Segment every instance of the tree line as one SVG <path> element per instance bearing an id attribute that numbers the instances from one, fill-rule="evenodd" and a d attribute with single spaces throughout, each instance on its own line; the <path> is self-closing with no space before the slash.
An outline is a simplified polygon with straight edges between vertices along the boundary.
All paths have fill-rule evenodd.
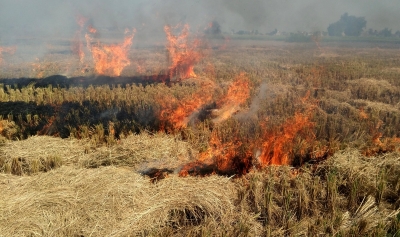
<path id="1" fill-rule="evenodd" d="M 329 25 L 327 29 L 329 36 L 360 36 L 364 31 L 367 35 L 374 36 L 380 36 L 387 37 L 396 36 L 400 37 L 400 31 L 396 31 L 395 33 L 392 33 L 392 29 L 386 28 L 380 31 L 371 29 L 365 32 L 367 22 L 364 17 L 358 17 L 349 15 L 346 13 L 341 16 L 339 20 Z"/>

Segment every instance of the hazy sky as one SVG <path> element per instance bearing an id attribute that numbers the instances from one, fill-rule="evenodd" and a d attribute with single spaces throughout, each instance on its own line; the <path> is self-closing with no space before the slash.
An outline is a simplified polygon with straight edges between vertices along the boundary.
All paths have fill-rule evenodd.
<path id="1" fill-rule="evenodd" d="M 200 30 L 205 28 L 207 23 L 213 20 L 220 22 L 223 31 L 238 30 L 242 29 L 247 30 L 255 29 L 265 33 L 277 29 L 281 31 L 305 31 L 326 30 L 329 24 L 338 20 L 343 13 L 348 12 L 349 15 L 364 16 L 367 21 L 367 29 L 371 28 L 380 30 L 386 27 L 391 28 L 394 32 L 400 29 L 400 0 L 263 0 L 135 0 L 4 0 L 0 0 L 0 40 L 25 35 L 33 36 L 38 35 L 47 37 L 72 35 L 78 28 L 75 18 L 78 14 L 91 19 L 95 27 L 108 27 L 112 26 L 122 28 L 127 27 L 149 32 L 163 32 L 163 25 L 168 24 L 187 23 L 191 24 L 193 30 Z"/>

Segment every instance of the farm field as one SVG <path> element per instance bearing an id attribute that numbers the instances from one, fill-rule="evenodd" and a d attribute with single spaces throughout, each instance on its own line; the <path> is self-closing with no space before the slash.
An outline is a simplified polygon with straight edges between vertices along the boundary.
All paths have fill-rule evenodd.
<path id="1" fill-rule="evenodd" d="M 46 45 L 47 51 L 40 57 L 29 61 L 36 46 L 31 39 L 21 40 L 23 46 L 0 54 L 0 191 L 0 236 L 400 236 L 400 47 L 396 42 L 377 42 L 329 41 L 299 43 L 269 40 L 221 37 L 196 39 L 186 35 L 184 26 L 180 33 L 165 27 L 167 41 L 155 40 L 140 44 L 135 31 L 125 33 L 118 39 L 103 37 L 103 44 L 95 43 L 95 33 L 85 43 L 68 39 L 56 39 Z M 102 55 L 108 50 L 120 52 L 119 56 Z"/>

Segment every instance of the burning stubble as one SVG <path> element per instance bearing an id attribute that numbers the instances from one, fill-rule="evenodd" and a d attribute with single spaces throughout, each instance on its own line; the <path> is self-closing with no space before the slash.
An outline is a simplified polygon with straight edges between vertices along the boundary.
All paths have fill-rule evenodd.
<path id="1" fill-rule="evenodd" d="M 198 90 L 189 96 L 181 99 L 180 100 L 174 97 L 170 96 L 163 95 L 158 99 L 161 109 L 159 116 L 161 123 L 161 130 L 169 130 L 176 131 L 183 128 L 187 127 L 190 122 L 196 119 L 196 115 L 198 115 L 199 110 L 207 103 L 211 101 L 213 91 L 215 90 L 215 83 L 212 81 L 202 81 Z"/>
<path id="2" fill-rule="evenodd" d="M 229 119 L 232 115 L 240 110 L 240 105 L 247 101 L 250 96 L 250 82 L 248 78 L 244 73 L 240 73 L 236 78 L 231 84 L 228 89 L 227 95 L 216 104 L 221 108 L 214 111 L 214 114 L 217 116 L 212 121 L 217 124 Z"/>
<path id="3" fill-rule="evenodd" d="M 130 60 L 128 56 L 134 35 L 135 31 L 134 28 L 132 31 L 128 30 L 124 31 L 126 35 L 123 42 L 119 44 L 112 44 L 106 45 L 99 42 L 93 44 L 93 39 L 88 32 L 85 36 L 87 42 L 87 46 L 92 54 L 92 57 L 95 65 L 95 69 L 96 73 L 101 75 L 120 76 L 122 71 L 126 66 L 130 65 Z M 96 32 L 93 27 L 89 32 Z"/>
<path id="4" fill-rule="evenodd" d="M 192 41 L 189 40 L 189 25 L 185 24 L 182 29 L 179 35 L 173 35 L 173 29 L 180 28 L 179 25 L 176 27 L 172 27 L 168 25 L 165 26 L 164 29 L 167 39 L 167 43 L 166 47 L 168 52 L 168 56 L 170 63 L 169 69 L 169 73 L 170 77 L 178 80 L 196 77 L 194 70 L 194 65 L 202 59 L 203 55 L 199 49 L 200 43 L 200 39 L 195 39 Z"/>
<path id="5" fill-rule="evenodd" d="M 85 18 L 82 16 L 77 16 L 76 19 L 76 21 L 79 26 L 79 30 L 77 30 L 74 36 L 71 47 L 72 52 L 79 57 L 79 59 L 80 63 L 84 63 L 85 54 L 84 51 L 84 45 L 82 40 L 81 39 L 82 34 L 84 29 L 84 26 L 87 21 L 87 18 Z"/>

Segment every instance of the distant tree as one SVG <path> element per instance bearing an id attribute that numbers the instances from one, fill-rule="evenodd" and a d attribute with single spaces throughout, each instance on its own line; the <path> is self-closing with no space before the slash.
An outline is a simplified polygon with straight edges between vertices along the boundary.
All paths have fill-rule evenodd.
<path id="1" fill-rule="evenodd" d="M 368 31 L 368 35 L 371 35 L 369 36 L 375 35 L 374 31 L 371 27 Z"/>
<path id="2" fill-rule="evenodd" d="M 216 35 L 221 34 L 221 28 L 220 24 L 216 21 L 215 20 L 211 22 L 209 27 L 205 30 L 205 33 L 208 34 Z"/>
<path id="3" fill-rule="evenodd" d="M 279 34 L 277 33 L 280 32 L 276 29 L 268 33 L 266 34 L 272 36 Z"/>
<path id="4" fill-rule="evenodd" d="M 345 30 L 345 26 L 343 22 L 341 21 L 340 21 L 330 24 L 328 28 L 327 28 L 329 36 L 341 36 L 343 35 Z"/>
<path id="5" fill-rule="evenodd" d="M 240 30 L 235 33 L 241 35 L 246 35 L 252 33 L 250 31 Z"/>
<path id="6" fill-rule="evenodd" d="M 384 28 L 386 29 L 381 30 L 378 35 L 381 36 L 386 37 L 390 37 L 392 36 L 392 32 L 391 28 L 390 31 L 388 28 Z"/>
<path id="7" fill-rule="evenodd" d="M 360 17 L 350 16 L 346 13 L 341 16 L 340 20 L 336 22 L 329 25 L 328 28 L 328 32 L 330 36 L 342 36 L 343 34 L 347 36 L 359 36 L 362 32 L 363 30 L 366 26 L 366 20 L 362 17 Z"/>

